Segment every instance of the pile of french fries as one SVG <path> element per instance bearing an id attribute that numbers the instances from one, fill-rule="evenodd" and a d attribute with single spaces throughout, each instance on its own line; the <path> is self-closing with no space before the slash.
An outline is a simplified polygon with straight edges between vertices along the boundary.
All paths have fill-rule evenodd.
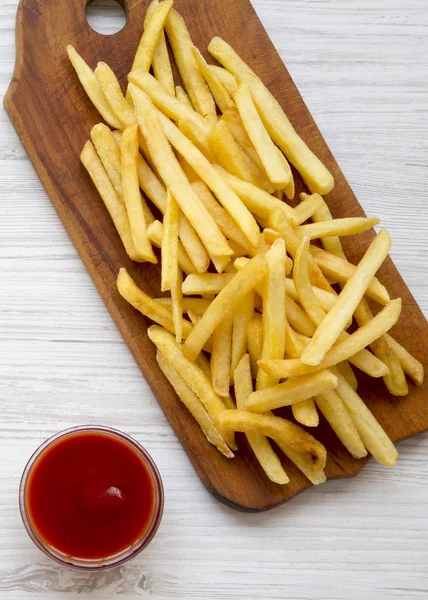
<path id="1" fill-rule="evenodd" d="M 357 392 L 356 368 L 373 377 L 382 377 L 391 394 L 399 396 L 408 394 L 407 375 L 419 386 L 423 379 L 423 366 L 387 333 L 400 317 L 401 299 L 392 299 L 375 274 L 390 251 L 391 239 L 385 228 L 380 231 L 357 266 L 350 263 L 343 252 L 340 237 L 357 234 L 379 223 L 378 218 L 333 218 L 324 197 L 334 186 L 333 176 L 295 131 L 278 102 L 248 65 L 218 36 L 209 43 L 208 52 L 221 66 L 209 65 L 194 45 L 183 18 L 172 8 L 173 0 L 153 1 L 147 11 L 142 35 L 124 94 L 112 69 L 101 61 L 93 72 L 72 46 L 66 48 L 82 85 L 106 124 L 95 124 L 80 157 L 108 210 L 128 255 L 133 261 L 157 263 L 160 249 L 161 263 L 161 290 L 170 296 L 152 299 L 138 287 L 124 267 L 117 276 L 118 293 L 154 323 L 147 332 L 157 349 L 158 365 L 209 440 L 228 459 L 237 451 L 234 432 L 243 432 L 267 477 L 280 485 L 289 482 L 280 451 L 315 485 L 325 481 L 326 448 L 304 428 L 317 428 L 320 412 L 353 457 L 371 455 L 384 465 L 394 466 L 398 455 L 393 444 Z M 310 192 L 299 194 L 300 203 L 293 207 L 287 202 L 296 196 L 292 164 Z M 171 52 L 184 86 L 175 85 L 170 59 Z M 272 411 L 291 406 L 290 419 L 275 415 Z M 368 300 L 380 305 L 375 317 Z M 353 322 L 358 326 L 352 334 L 347 331 Z"/>

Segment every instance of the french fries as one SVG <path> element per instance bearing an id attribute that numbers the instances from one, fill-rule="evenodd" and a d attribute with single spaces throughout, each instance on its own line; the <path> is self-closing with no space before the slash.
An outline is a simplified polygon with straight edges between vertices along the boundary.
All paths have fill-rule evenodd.
<path id="1" fill-rule="evenodd" d="M 162 239 L 161 252 L 162 259 L 161 264 L 161 291 L 166 291 L 171 290 L 177 284 L 178 274 L 178 229 L 180 212 L 177 204 L 172 195 L 168 191 L 167 207 L 164 220 L 163 235 Z"/>
<path id="2" fill-rule="evenodd" d="M 261 361 L 258 362 L 259 367 L 274 377 L 280 378 L 293 377 L 309 373 L 328 368 L 350 358 L 387 332 L 398 320 L 401 310 L 402 303 L 400 298 L 393 300 L 368 323 L 349 336 L 334 345 L 317 365 L 312 366 L 305 363 L 298 359 Z M 381 377 L 388 373 L 388 369 L 385 364 L 374 357 L 373 364 L 378 365 L 377 372 L 374 368 L 370 374 L 373 377 Z"/>
<path id="3" fill-rule="evenodd" d="M 148 330 L 148 336 L 163 355 L 167 357 L 170 363 L 181 376 L 190 388 L 200 400 L 204 406 L 208 414 L 216 427 L 220 426 L 220 431 L 229 447 L 235 448 L 233 432 L 228 429 L 224 434 L 222 425 L 219 420 L 221 413 L 226 409 L 220 397 L 214 391 L 210 383 L 205 374 L 198 365 L 190 361 L 183 355 L 181 346 L 177 343 L 172 335 L 165 329 L 156 325 L 152 325 Z"/>
<path id="4" fill-rule="evenodd" d="M 271 481 L 282 485 L 288 483 L 289 479 L 272 447 L 265 436 L 257 433 L 246 433 L 247 439 L 255 455 L 266 474 Z M 245 401 L 253 390 L 249 354 L 243 355 L 234 371 L 234 385 L 238 411 L 245 408 Z"/>
<path id="5" fill-rule="evenodd" d="M 92 180 L 110 215 L 127 253 L 130 258 L 136 261 L 142 260 L 134 245 L 128 215 L 125 207 L 114 188 L 92 143 L 87 141 L 81 153 L 80 158 Z"/>
<path id="6" fill-rule="evenodd" d="M 137 166 L 138 148 L 137 125 L 133 125 L 125 129 L 121 142 L 121 175 L 124 200 L 129 219 L 132 237 L 135 249 L 141 260 L 147 261 L 153 263 L 157 263 L 157 259 L 154 253 L 150 242 L 147 235 L 147 225 L 144 207 L 145 202 L 141 195 L 139 188 Z"/>
<path id="7" fill-rule="evenodd" d="M 270 183 L 266 176 L 253 160 L 247 155 L 235 140 L 228 127 L 224 121 L 220 120 L 213 125 L 209 134 L 209 142 L 217 160 L 221 166 L 240 179 L 253 184 L 271 194 L 275 189 L 274 185 Z"/>
<path id="8" fill-rule="evenodd" d="M 200 426 L 209 443 L 215 446 L 222 454 L 228 458 L 233 458 L 233 453 L 227 445 L 200 400 L 187 384 L 186 382 L 171 364 L 159 351 L 156 357 L 160 368 L 174 389 L 180 399 Z"/>
<path id="9" fill-rule="evenodd" d="M 253 412 L 262 413 L 285 406 L 289 406 L 297 402 L 311 398 L 315 395 L 335 388 L 337 385 L 337 378 L 327 370 L 318 372 L 271 386 L 267 388 L 254 391 L 245 403 L 245 408 Z"/>
<path id="10" fill-rule="evenodd" d="M 174 80 L 166 42 L 164 30 L 162 30 L 153 56 L 152 63 L 153 72 L 157 80 L 172 94 L 174 94 Z M 158 18 L 156 14 L 156 9 L 159 4 L 158 0 L 152 0 L 147 10 L 144 26 L 145 28 L 149 26 L 148 22 L 152 18 Z"/>
<path id="11" fill-rule="evenodd" d="M 193 106 L 199 114 L 212 120 L 216 120 L 216 111 L 214 101 L 207 85 L 197 65 L 192 52 L 194 46 L 189 32 L 183 18 L 173 8 L 169 14 L 165 27 L 167 34 L 181 78 L 190 97 Z"/>
<path id="12" fill-rule="evenodd" d="M 232 381 L 233 379 L 235 371 L 241 359 L 247 351 L 248 341 L 248 329 L 254 314 L 254 305 L 255 295 L 254 290 L 251 290 L 241 301 L 237 306 L 233 314 L 233 319 L 232 342 L 230 368 Z"/>
<path id="13" fill-rule="evenodd" d="M 183 245 L 179 239 L 177 251 L 177 258 L 178 264 L 183 271 L 187 274 L 195 273 L 196 270 L 193 264 L 183 246 Z M 156 220 L 148 226 L 147 230 L 147 234 L 149 238 L 153 245 L 159 248 L 163 247 L 162 246 L 163 234 L 163 223 Z"/>
<path id="14" fill-rule="evenodd" d="M 229 93 L 220 80 L 215 72 L 211 70 L 206 62 L 197 48 L 193 47 L 192 52 L 193 56 L 198 67 L 210 90 L 215 102 L 222 113 L 233 107 L 234 109 L 234 103 Z"/>
<path id="15" fill-rule="evenodd" d="M 138 88 L 129 86 L 133 98 L 139 125 L 146 140 L 157 169 L 185 215 L 198 233 L 207 250 L 214 255 L 228 255 L 232 252 L 216 224 L 205 208 L 201 204 L 181 168 L 157 120 L 157 113 L 147 96 Z"/>
<path id="16" fill-rule="evenodd" d="M 96 76 L 80 55 L 76 51 L 72 45 L 68 45 L 67 50 L 68 56 L 85 91 L 88 96 L 105 121 L 113 128 L 118 129 L 122 129 L 122 122 L 117 118 L 112 109 Z"/>
<path id="17" fill-rule="evenodd" d="M 141 69 L 148 72 L 153 61 L 154 55 L 160 40 L 166 20 L 173 4 L 173 0 L 164 0 L 154 8 L 149 16 L 146 20 L 144 31 L 139 44 L 133 63 L 131 71 Z"/>
<path id="18" fill-rule="evenodd" d="M 266 360 L 280 358 L 284 356 L 285 348 L 286 312 L 285 303 L 286 299 L 285 292 L 285 274 L 284 270 L 285 254 L 286 254 L 284 241 L 279 237 L 274 243 L 270 249 L 266 254 L 268 269 L 267 275 L 263 284 L 263 338 L 262 359 Z M 259 371 L 257 375 L 256 389 L 262 389 L 271 386 L 279 382 L 263 371 Z"/>
<path id="19" fill-rule="evenodd" d="M 346 284 L 333 307 L 326 316 L 315 332 L 313 338 L 301 357 L 302 362 L 309 365 L 315 365 L 319 364 L 345 328 L 354 311 L 363 297 L 371 280 L 387 255 L 391 246 L 391 240 L 387 231 L 383 228 L 373 241 L 366 253 L 360 262 L 353 275 Z"/>
<path id="20" fill-rule="evenodd" d="M 153 103 L 163 114 L 177 122 L 185 118 L 192 120 L 203 131 L 207 134 L 210 128 L 206 121 L 193 109 L 168 92 L 151 74 L 141 70 L 137 70 L 130 73 L 128 77 L 129 81 L 147 94 Z"/>
<path id="21" fill-rule="evenodd" d="M 195 360 L 199 353 L 210 336 L 218 325 L 228 313 L 232 311 L 245 296 L 249 292 L 253 289 L 258 282 L 263 278 L 267 271 L 267 263 L 265 257 L 255 256 L 243 269 L 236 274 L 233 278 L 221 291 L 212 302 L 200 321 L 186 341 L 183 347 L 184 354 L 191 360 Z"/>
<path id="22" fill-rule="evenodd" d="M 257 245 L 259 237 L 259 229 L 255 220 L 251 213 L 243 203 L 194 144 L 183 135 L 177 127 L 162 115 L 159 115 L 161 125 L 166 136 L 169 141 L 176 149 L 188 162 L 201 178 L 217 197 L 223 206 L 234 219 L 250 242 L 253 246 Z M 231 252 L 213 252 L 214 255 L 227 255 Z"/>
<path id="23" fill-rule="evenodd" d="M 351 416 L 347 410 L 340 396 L 334 390 L 330 390 L 316 396 L 316 402 L 317 406 L 331 426 L 337 436 L 353 457 L 358 458 L 362 458 L 368 454 Z"/>
<path id="24" fill-rule="evenodd" d="M 311 245 L 310 250 L 314 261 L 325 275 L 331 277 L 336 281 L 346 283 L 353 275 L 357 267 L 345 260 L 321 249 L 315 246 Z M 381 304 L 386 304 L 391 300 L 386 289 L 379 281 L 376 277 L 373 277 L 366 290 L 367 297 L 371 298 Z M 331 238 L 323 238 L 326 240 Z"/>
<path id="25" fill-rule="evenodd" d="M 268 415 L 256 414 L 243 410 L 225 410 L 219 416 L 219 423 L 223 431 L 241 431 L 245 433 L 252 433 L 261 434 L 271 438 L 291 448 L 309 456 L 315 469 L 320 470 L 324 468 L 326 460 L 326 452 L 325 447 L 321 444 L 312 436 L 298 426 L 287 420 L 279 417 Z"/>
<path id="26" fill-rule="evenodd" d="M 393 443 L 357 392 L 358 382 L 354 367 L 371 377 L 382 378 L 391 395 L 404 396 L 410 391 L 406 375 L 420 386 L 424 376 L 423 365 L 388 334 L 400 316 L 403 301 L 391 298 L 376 274 L 389 251 L 391 240 L 385 229 L 380 231 L 357 266 L 348 261 L 340 238 L 361 233 L 379 222 L 378 218 L 332 218 L 326 195 L 335 184 L 331 173 L 300 137 L 279 104 L 252 69 L 219 37 L 214 38 L 207 49 L 223 66 L 209 65 L 194 43 L 183 19 L 173 8 L 173 0 L 151 0 L 144 19 L 144 28 L 124 95 L 116 75 L 106 62 L 99 62 L 94 72 L 70 45 L 66 50 L 86 93 L 106 123 L 94 124 L 80 158 L 109 212 L 129 259 L 142 263 L 158 261 L 152 247 L 160 248 L 160 286 L 144 264 L 138 266 L 140 280 L 169 296 L 155 299 L 140 289 L 125 268 L 118 270 L 117 294 L 153 323 L 147 333 L 157 349 L 157 364 L 210 443 L 229 459 L 234 457 L 236 431 L 243 432 L 261 468 L 272 482 L 285 486 L 290 480 L 275 450 L 276 446 L 315 485 L 325 481 L 326 448 L 316 439 L 321 413 L 332 429 L 319 428 L 325 437 L 336 435 L 348 453 L 358 460 L 370 453 L 382 464 L 393 467 L 398 455 Z M 288 205 L 301 181 L 294 178 L 290 163 L 296 168 L 310 193 L 301 192 L 297 207 Z M 287 419 L 270 412 L 280 408 L 301 425 L 312 428 L 315 437 Z M 183 86 L 176 85 L 172 57 L 178 68 Z M 186 422 L 183 428 L 190 436 L 196 429 Z M 177 410 L 177 418 L 183 418 L 184 410 Z M 171 61 L 165 37 L 172 48 Z"/>
<path id="27" fill-rule="evenodd" d="M 381 219 L 375 218 L 356 218 L 336 219 L 331 221 L 327 221 L 302 225 L 297 228 L 297 232 L 300 237 L 307 236 L 311 239 L 323 238 L 331 236 L 345 236 L 357 234 L 371 228 L 379 223 Z"/>
<path id="28" fill-rule="evenodd" d="M 231 47 L 219 37 L 214 37 L 208 47 L 208 51 L 222 65 L 240 80 L 246 82 L 249 86 L 255 103 L 262 119 L 273 140 L 301 174 L 311 191 L 326 195 L 333 187 L 334 181 L 332 176 L 324 165 L 311 151 L 305 143 L 298 135 L 279 104 L 269 91 Z"/>
<path id="29" fill-rule="evenodd" d="M 197 275 L 188 275 L 183 283 L 182 290 L 185 295 L 195 295 L 218 294 L 223 290 L 225 286 L 233 280 L 234 275 L 230 273 L 222 273 L 220 274 L 208 273 Z"/>
<path id="30" fill-rule="evenodd" d="M 230 377 L 231 349 L 232 345 L 232 338 L 233 318 L 230 314 L 215 328 L 213 335 L 213 343 L 211 357 L 212 383 L 214 391 L 220 396 L 225 397 L 229 397 Z"/>
<path id="31" fill-rule="evenodd" d="M 117 118 L 122 124 L 121 129 L 133 125 L 135 122 L 135 115 L 132 107 L 125 98 L 123 94 L 119 83 L 112 69 L 105 62 L 99 62 L 94 72 L 94 73 L 111 108 Z"/>
<path id="32" fill-rule="evenodd" d="M 285 187 L 291 180 L 291 171 L 284 168 L 284 164 L 277 152 L 277 148 L 272 141 L 261 120 L 253 101 L 249 88 L 245 83 L 241 83 L 234 95 L 234 99 L 242 121 L 249 137 L 257 152 L 270 181 L 281 188 Z"/>

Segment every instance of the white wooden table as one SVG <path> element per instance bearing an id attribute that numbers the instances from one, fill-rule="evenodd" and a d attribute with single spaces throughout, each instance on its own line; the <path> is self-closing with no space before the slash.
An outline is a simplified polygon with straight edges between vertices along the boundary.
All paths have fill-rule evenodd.
<path id="1" fill-rule="evenodd" d="M 2 108 L 0 113 L 0 598 L 6 600 L 71 599 L 77 593 L 81 600 L 127 598 L 234 600 L 402 600 L 428 599 L 428 434 L 400 443 L 400 461 L 393 471 L 371 462 L 356 479 L 332 482 L 308 492 L 280 508 L 265 514 L 240 514 L 216 502 L 202 486 L 122 340 L 48 200 Z M 255 7 L 367 213 L 380 216 L 393 235 L 393 258 L 423 309 L 428 313 L 427 190 L 428 93 L 426 63 L 428 52 L 428 10 L 423 0 L 254 0 Z M 30 454 L 46 437 L 63 428 L 90 422 L 114 426 L 136 437 L 151 452 L 162 473 L 166 490 L 166 508 L 160 531 L 150 547 L 134 561 L 121 568 L 93 576 L 64 570 L 43 556 L 30 541 L 20 521 L 18 502 L 19 477 Z M 0 95 L 5 94 L 14 66 L 14 24 L 17 0 L 0 0 Z"/>

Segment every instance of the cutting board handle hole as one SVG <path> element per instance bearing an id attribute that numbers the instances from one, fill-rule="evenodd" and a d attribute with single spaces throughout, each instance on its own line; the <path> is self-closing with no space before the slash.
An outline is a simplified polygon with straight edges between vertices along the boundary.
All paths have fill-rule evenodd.
<path id="1" fill-rule="evenodd" d="M 89 1 L 86 7 L 86 18 L 88 23 L 93 30 L 104 35 L 112 35 L 123 29 L 127 21 L 127 17 L 126 2 L 122 2 L 114 0 L 89 0 Z"/>

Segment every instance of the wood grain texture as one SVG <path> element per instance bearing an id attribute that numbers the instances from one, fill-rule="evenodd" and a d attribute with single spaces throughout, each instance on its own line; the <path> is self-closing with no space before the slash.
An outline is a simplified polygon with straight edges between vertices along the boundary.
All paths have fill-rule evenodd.
<path id="1" fill-rule="evenodd" d="M 427 436 L 400 443 L 400 462 L 393 472 L 371 462 L 356 480 L 335 482 L 311 491 L 280 510 L 262 515 L 240 515 L 220 506 L 204 492 L 97 295 L 2 112 L 0 116 L 1 138 L 0 183 L 1 357 L 1 485 L 0 598 L 70 598 L 73 592 L 84 598 L 142 597 L 167 598 L 280 598 L 359 599 L 423 598 L 427 597 Z M 291 71 L 339 161 L 369 214 L 379 214 L 393 234 L 393 256 L 422 307 L 428 309 L 425 196 L 421 193 L 427 184 L 424 142 L 428 133 L 422 116 L 427 107 L 423 59 L 427 52 L 426 17 L 420 2 L 407 2 L 405 9 L 397 2 L 284 2 L 271 0 L 255 3 L 258 12 Z M 167 504 L 163 526 L 151 548 L 127 568 L 91 579 L 61 570 L 33 549 L 19 521 L 16 498 L 19 475 L 33 447 L 59 428 L 90 421 L 103 422 L 126 430 L 147 446 L 159 464 L 166 484 Z M 16 3 L 0 4 L 1 28 L 0 93 L 4 93 L 14 67 L 13 31 Z"/>
<path id="2" fill-rule="evenodd" d="M 239 436 L 239 452 L 234 460 L 227 460 L 209 443 L 157 367 L 154 347 L 147 337 L 147 321 L 121 298 L 116 288 L 116 277 L 119 268 L 124 265 L 143 290 L 153 296 L 159 295 L 159 267 L 148 264 L 138 265 L 129 260 L 106 210 L 79 160 L 79 154 L 92 126 L 99 118 L 77 79 L 64 50 L 67 43 L 73 44 L 93 68 L 98 60 L 105 56 L 121 81 L 125 82 L 140 35 L 148 0 L 127 3 L 128 21 L 125 27 L 115 35 L 106 37 L 95 32 L 88 26 L 84 11 L 86 0 L 71 4 L 65 0 L 22 0 L 17 13 L 17 56 L 14 77 L 5 98 L 5 107 L 44 186 L 108 309 L 202 481 L 215 496 L 234 507 L 246 510 L 264 510 L 288 500 L 310 486 L 305 477 L 284 457 L 285 466 L 291 483 L 283 487 L 268 481 L 243 436 Z M 334 216 L 355 216 L 364 214 L 248 0 L 240 0 L 227 7 L 224 0 L 188 2 L 178 0 L 175 5 L 185 18 L 196 45 L 203 49 L 215 34 L 220 33 L 254 69 L 280 101 L 297 130 L 334 175 L 335 187 L 327 199 Z M 408 396 L 392 400 L 382 381 L 361 378 L 359 391 L 393 440 L 397 441 L 428 428 L 428 407 L 425 402 L 428 386 L 412 387 Z M 423 363 L 427 362 L 428 352 L 425 341 L 428 336 L 428 324 L 389 258 L 378 273 L 393 297 L 402 297 L 404 306 L 399 323 L 394 329 L 395 336 Z M 366 461 L 353 459 L 331 431 L 326 422 L 322 422 L 316 433 L 328 450 L 327 478 L 352 476 L 361 469 Z M 344 246 L 350 261 L 358 262 L 375 232 L 345 239 Z M 238 30 L 243 26 L 252 45 L 238 39 Z M 297 192 L 305 189 L 298 176 L 296 182 Z"/>

